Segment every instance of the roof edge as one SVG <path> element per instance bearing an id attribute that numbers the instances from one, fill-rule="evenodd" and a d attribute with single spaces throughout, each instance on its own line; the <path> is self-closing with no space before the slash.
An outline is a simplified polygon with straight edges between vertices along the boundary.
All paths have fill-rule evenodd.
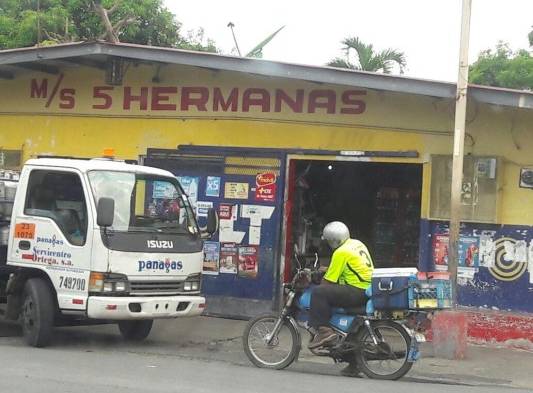
<path id="1" fill-rule="evenodd" d="M 92 42 L 80 42 L 41 47 L 20 48 L 0 51 L 0 66 L 27 62 L 59 60 L 65 58 L 93 55 L 106 55 L 133 59 L 230 71 L 313 82 L 347 86 L 449 99 L 454 99 L 456 92 L 456 83 L 438 81 L 360 71 L 341 69 L 331 67 L 296 64 L 194 51 L 171 48 L 156 47 L 124 43 L 115 44 L 102 41 Z M 483 103 L 529 109 L 533 109 L 533 92 L 474 85 L 469 85 L 470 96 Z"/>

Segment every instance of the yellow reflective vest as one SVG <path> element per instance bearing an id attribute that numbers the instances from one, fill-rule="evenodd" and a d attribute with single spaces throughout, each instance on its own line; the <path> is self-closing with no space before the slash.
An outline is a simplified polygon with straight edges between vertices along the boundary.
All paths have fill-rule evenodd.
<path id="1" fill-rule="evenodd" d="M 328 281 L 334 283 L 338 283 L 342 285 L 350 285 L 358 288 L 365 289 L 370 286 L 372 275 L 374 268 L 373 263 L 367 248 L 361 241 L 353 239 L 348 239 L 339 247 L 333 253 L 330 264 L 324 278 Z"/>

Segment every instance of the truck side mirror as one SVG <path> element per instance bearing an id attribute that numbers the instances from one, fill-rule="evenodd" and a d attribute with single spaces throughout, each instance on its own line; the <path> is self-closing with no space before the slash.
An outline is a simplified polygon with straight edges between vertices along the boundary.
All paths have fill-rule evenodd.
<path id="1" fill-rule="evenodd" d="M 114 218 L 114 206 L 115 204 L 114 199 L 105 197 L 103 197 L 98 200 L 97 213 L 97 225 L 104 228 L 112 226 Z"/>
<path id="2" fill-rule="evenodd" d="M 213 208 L 209 208 L 208 210 L 206 231 L 211 235 L 213 235 L 218 229 L 219 224 L 218 217 L 216 210 Z"/>

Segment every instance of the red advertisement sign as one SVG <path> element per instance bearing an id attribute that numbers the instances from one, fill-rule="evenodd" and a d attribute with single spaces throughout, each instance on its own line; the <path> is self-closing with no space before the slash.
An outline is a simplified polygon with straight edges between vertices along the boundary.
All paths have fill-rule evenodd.
<path id="1" fill-rule="evenodd" d="M 435 265 L 446 266 L 448 265 L 448 257 L 449 237 L 446 235 L 433 235 L 433 257 Z"/>
<path id="2" fill-rule="evenodd" d="M 479 268 L 479 255 L 480 241 L 478 237 L 468 236 L 460 236 L 458 245 L 459 261 L 458 260 L 459 266 Z M 433 259 L 437 269 L 441 268 L 443 271 L 448 264 L 448 260 L 449 236 L 436 234 L 437 235 L 433 235 Z"/>
<path id="3" fill-rule="evenodd" d="M 229 204 L 220 204 L 219 207 L 219 218 L 222 219 L 231 219 L 232 217 L 232 211 L 233 205 Z"/>
<path id="4" fill-rule="evenodd" d="M 218 208 L 218 217 L 222 220 L 231 220 L 235 221 L 237 218 L 237 213 L 238 205 L 233 205 L 230 203 L 221 203 Z"/>
<path id="5" fill-rule="evenodd" d="M 263 173 L 256 176 L 256 187 L 255 200 L 271 202 L 275 201 L 276 193 L 276 182 L 277 178 L 275 173 Z"/>
<path id="6" fill-rule="evenodd" d="M 256 246 L 247 245 L 249 246 L 238 246 L 238 275 L 242 277 L 251 278 L 256 278 L 258 273 L 258 258 L 259 248 Z"/>

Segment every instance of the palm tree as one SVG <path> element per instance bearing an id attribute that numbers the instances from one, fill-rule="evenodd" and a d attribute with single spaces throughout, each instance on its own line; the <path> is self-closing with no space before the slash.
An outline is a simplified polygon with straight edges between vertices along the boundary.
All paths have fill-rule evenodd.
<path id="1" fill-rule="evenodd" d="M 366 44 L 357 37 L 348 37 L 342 41 L 343 49 L 346 53 L 346 58 L 336 58 L 328 63 L 328 66 L 358 70 L 376 72 L 380 71 L 386 74 L 391 73 L 394 64 L 398 65 L 401 73 L 403 72 L 406 62 L 404 53 L 390 48 L 379 52 L 375 52 L 372 44 Z M 353 48 L 357 58 L 357 63 L 352 63 L 349 58 Z"/>

